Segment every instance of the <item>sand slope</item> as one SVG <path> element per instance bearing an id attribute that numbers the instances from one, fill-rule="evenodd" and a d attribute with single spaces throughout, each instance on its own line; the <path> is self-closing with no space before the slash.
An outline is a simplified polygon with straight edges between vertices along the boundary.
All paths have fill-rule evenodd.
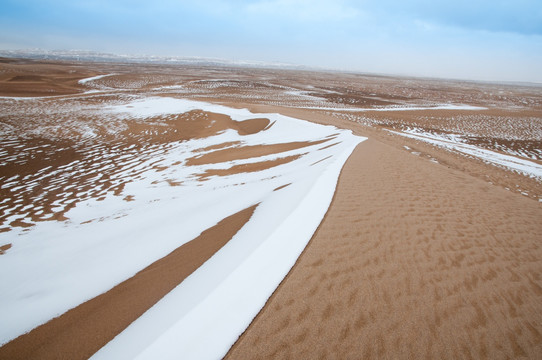
<path id="1" fill-rule="evenodd" d="M 481 358 L 498 359 L 542 356 L 542 249 L 542 207 L 538 203 L 495 187 L 457 171 L 433 163 L 373 140 L 368 140 L 358 146 L 344 167 L 333 203 L 318 231 L 296 265 L 249 328 L 227 355 L 228 359 L 266 358 L 287 359 L 428 358 L 458 359 Z"/>

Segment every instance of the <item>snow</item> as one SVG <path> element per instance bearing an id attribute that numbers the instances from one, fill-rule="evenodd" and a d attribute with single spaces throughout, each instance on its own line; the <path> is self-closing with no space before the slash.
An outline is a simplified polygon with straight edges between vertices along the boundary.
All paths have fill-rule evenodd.
<path id="1" fill-rule="evenodd" d="M 430 143 L 439 147 L 455 151 L 478 158 L 487 163 L 498 166 L 503 167 L 522 174 L 536 179 L 542 182 L 542 165 L 535 162 L 517 157 L 496 152 L 478 147 L 474 145 L 463 143 L 460 135 L 450 134 L 434 134 L 415 128 L 400 132 L 389 130 L 388 131 L 395 134 Z"/>
<path id="2" fill-rule="evenodd" d="M 142 159 L 132 156 L 133 166 L 126 167 L 118 177 L 130 176 L 137 167 L 138 177 L 127 183 L 121 196 L 108 195 L 102 202 L 92 198 L 81 202 L 65 214 L 70 220 L 65 222 L 40 222 L 28 231 L 16 230 L 0 234 L 0 243 L 12 243 L 12 248 L 1 257 L 0 272 L 11 275 L 0 278 L 0 319 L 0 345 L 108 290 L 197 236 L 226 217 L 253 205 L 259 204 L 249 222 L 215 255 L 96 355 L 97 359 L 168 357 L 220 358 L 248 325 L 289 270 L 315 231 L 330 204 L 341 168 L 356 145 L 365 139 L 353 135 L 348 131 L 291 118 L 277 114 L 253 114 L 246 110 L 193 101 L 161 97 L 151 97 L 105 108 L 102 114 L 108 118 L 141 119 L 162 114 L 181 113 L 196 109 L 226 114 L 238 121 L 263 116 L 275 122 L 267 131 L 241 137 L 236 131 L 229 130 L 208 138 L 172 143 L 149 150 Z M 231 141 L 241 141 L 243 145 L 251 145 L 320 140 L 326 138 L 338 145 L 324 149 L 326 143 L 272 155 L 217 164 L 186 166 L 186 160 L 196 154 L 194 150 Z M 203 182 L 196 177 L 207 169 L 228 168 L 238 164 L 264 161 L 292 155 L 301 155 L 297 160 L 262 171 L 210 178 Z M 170 186 L 165 179 L 182 182 L 182 186 Z M 134 195 L 133 202 L 121 200 L 127 195 Z M 153 171 L 153 166 L 166 167 L 164 171 Z M 66 166 L 73 171 L 77 169 L 74 163 Z M 277 186 L 292 184 L 275 192 Z M 210 338 L 214 346 L 207 346 Z"/>
<path id="3" fill-rule="evenodd" d="M 311 109 L 315 110 L 338 111 L 352 112 L 381 111 L 406 111 L 429 110 L 486 110 L 488 108 L 469 105 L 461 104 L 457 105 L 453 104 L 440 104 L 442 105 L 426 106 L 396 106 L 376 107 L 372 108 L 332 107 L 312 107 L 308 107 L 296 106 L 296 108 Z"/>
<path id="4" fill-rule="evenodd" d="M 285 94 L 289 96 L 294 96 L 301 97 L 310 100 L 323 100 L 323 98 L 321 97 L 310 95 L 310 93 L 309 91 L 297 90 L 290 90 L 288 91 L 284 91 L 283 94 Z"/>
<path id="5" fill-rule="evenodd" d="M 100 75 L 87 78 L 82 79 L 77 82 L 80 84 L 85 84 L 92 81 L 97 80 L 110 76 L 111 76 L 116 74 L 103 74 L 105 75 Z"/>

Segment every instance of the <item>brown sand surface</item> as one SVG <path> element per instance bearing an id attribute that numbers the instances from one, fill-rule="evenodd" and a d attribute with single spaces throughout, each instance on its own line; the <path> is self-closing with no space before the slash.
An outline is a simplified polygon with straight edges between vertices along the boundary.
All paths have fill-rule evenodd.
<path id="1" fill-rule="evenodd" d="M 227 115 L 199 110 L 195 110 L 184 113 L 169 116 L 164 119 L 162 117 L 147 119 L 143 121 L 131 121 L 126 124 L 127 128 L 121 132 L 120 137 L 125 141 L 129 141 L 135 143 L 143 141 L 157 143 L 162 143 L 187 140 L 199 138 L 204 138 L 215 135 L 229 129 L 235 130 L 242 136 L 255 134 L 268 128 L 271 125 L 269 119 L 261 118 L 248 119 L 244 121 L 234 121 Z"/>
<path id="2" fill-rule="evenodd" d="M 180 247 L 107 292 L 92 299 L 0 347 L 0 359 L 56 359 L 87 359 L 116 336 L 200 266 L 232 238 L 251 217 L 257 205 L 255 205 L 226 218 L 214 226 L 206 230 L 198 237 Z"/>
<path id="3" fill-rule="evenodd" d="M 0 247 L 0 255 L 4 254 L 5 252 L 6 251 L 10 249 L 12 245 L 10 244 L 6 244 L 1 246 Z"/>
<path id="4" fill-rule="evenodd" d="M 333 202 L 317 232 L 294 267 L 247 330 L 225 358 L 230 359 L 483 359 L 542 358 L 542 346 L 542 207 L 537 202 L 499 188 L 455 170 L 425 160 L 376 141 L 368 140 L 357 147 L 344 167 Z"/>
<path id="5" fill-rule="evenodd" d="M 84 88 L 78 81 L 84 78 L 97 75 L 97 73 L 90 71 L 84 67 L 55 62 L 50 62 L 22 59 L 14 59 L 0 58 L 0 96 L 18 96 L 23 97 L 61 95 L 74 94 L 83 92 Z"/>
<path id="6" fill-rule="evenodd" d="M 229 148 L 219 150 L 189 158 L 186 163 L 188 165 L 194 165 L 211 164 L 251 158 L 281 153 L 327 142 L 330 139 L 324 139 L 324 140 L 300 142 L 294 142 L 266 145 L 253 145 Z"/>
<path id="7" fill-rule="evenodd" d="M 266 170 L 274 167 L 288 163 L 300 158 L 302 155 L 295 155 L 291 156 L 279 158 L 273 160 L 251 163 L 245 164 L 235 165 L 227 169 L 208 169 L 203 173 L 199 175 L 200 180 L 203 180 L 211 176 L 227 176 L 235 174 L 244 173 L 254 172 Z"/>

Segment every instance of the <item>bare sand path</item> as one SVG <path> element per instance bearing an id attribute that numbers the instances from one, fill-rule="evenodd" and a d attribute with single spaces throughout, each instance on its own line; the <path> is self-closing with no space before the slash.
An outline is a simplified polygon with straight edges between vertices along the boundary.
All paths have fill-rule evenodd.
<path id="1" fill-rule="evenodd" d="M 195 239 L 181 246 L 163 258 L 155 262 L 132 277 L 105 293 L 94 298 L 0 347 L 0 359 L 12 360 L 21 359 L 70 359 L 87 359 L 116 336 L 206 261 L 235 235 L 251 217 L 257 205 L 255 205 L 230 216 L 203 232 Z M 152 246 L 153 239 L 149 239 L 149 246 Z"/>
<path id="2" fill-rule="evenodd" d="M 369 139 L 358 146 L 344 166 L 333 202 L 319 229 L 294 267 L 247 330 L 225 357 L 231 359 L 471 359 L 542 358 L 542 204 L 452 169 L 428 161 L 377 141 Z"/>

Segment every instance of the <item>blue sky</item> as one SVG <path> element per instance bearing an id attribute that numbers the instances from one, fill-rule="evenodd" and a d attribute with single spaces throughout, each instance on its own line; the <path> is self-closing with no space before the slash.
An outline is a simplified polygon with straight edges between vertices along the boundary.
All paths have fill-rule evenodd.
<path id="1" fill-rule="evenodd" d="M 493 1 L 479 0 L 432 1 L 364 0 L 359 1 L 337 0 L 209 0 L 205 1 L 163 0 L 146 1 L 136 0 L 0 0 L 0 49 L 24 49 L 28 48 L 93 50 L 120 54 L 151 55 L 199 56 L 239 60 L 252 60 L 289 63 L 328 68 L 380 73 L 490 80 L 542 82 L 542 0 Z"/>

